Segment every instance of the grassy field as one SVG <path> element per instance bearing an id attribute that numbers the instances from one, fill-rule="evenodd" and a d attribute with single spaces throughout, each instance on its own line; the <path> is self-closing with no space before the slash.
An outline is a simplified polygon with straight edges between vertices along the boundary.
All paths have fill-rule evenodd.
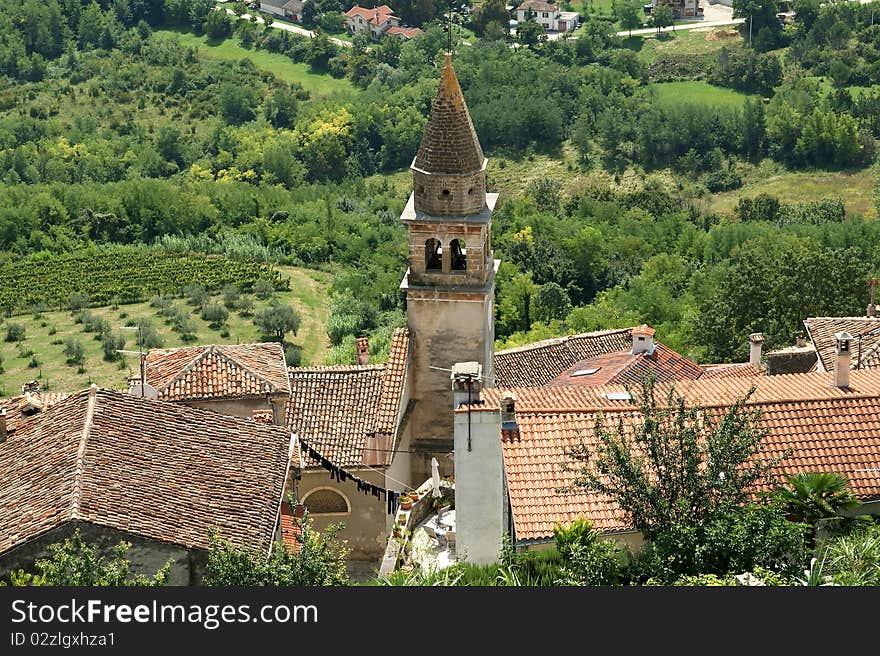
<path id="1" fill-rule="evenodd" d="M 0 335 L 5 336 L 8 323 L 17 323 L 25 325 L 25 339 L 19 344 L 0 341 L 0 353 L 5 371 L 0 377 L 0 397 L 19 393 L 22 383 L 39 377 L 43 386 L 56 391 L 73 391 L 84 387 L 93 382 L 102 386 L 117 388 L 125 387 L 128 376 L 138 374 L 138 359 L 127 355 L 124 364 L 104 361 L 100 342 L 94 339 L 94 334 L 82 332 L 82 325 L 76 324 L 70 312 L 43 312 L 40 318 L 30 315 L 6 318 L 0 326 Z M 303 320 L 297 336 L 288 335 L 288 341 L 302 348 L 302 364 L 322 364 L 329 344 L 326 332 L 328 309 L 326 299 L 330 276 L 324 273 L 282 266 L 282 273 L 291 278 L 291 292 L 276 292 L 275 299 L 295 307 Z M 137 350 L 135 331 L 118 331 L 120 327 L 143 318 L 149 319 L 162 337 L 166 348 L 186 345 L 147 302 L 120 306 L 115 310 L 110 307 L 92 308 L 93 313 L 106 319 L 116 331 L 126 335 L 126 349 Z M 196 313 L 190 315 L 196 327 L 197 344 L 247 343 L 259 340 L 260 332 L 249 317 L 242 317 L 231 311 L 226 328 L 230 335 L 224 338 Z M 64 353 L 64 341 L 69 338 L 80 340 L 85 350 L 85 371 L 79 374 L 77 365 L 66 365 Z M 32 351 L 38 362 L 37 367 L 28 367 Z M 175 302 L 192 311 L 182 298 Z M 256 301 L 256 310 L 265 305 L 267 301 Z"/>
<path id="2" fill-rule="evenodd" d="M 704 55 L 717 53 L 722 47 L 740 44 L 742 40 L 738 32 L 734 29 L 725 27 L 704 30 L 700 29 L 686 30 L 664 34 L 662 39 L 657 39 L 655 35 L 638 35 L 624 39 L 624 46 L 639 53 L 640 59 L 649 64 L 664 56 L 685 56 Z"/>
<path id="3" fill-rule="evenodd" d="M 817 200 L 827 197 L 841 197 L 848 213 L 854 213 L 873 218 L 877 216 L 873 202 L 874 174 L 870 168 L 853 173 L 845 172 L 787 172 L 766 176 L 755 182 L 747 183 L 740 189 L 709 196 L 706 209 L 721 213 L 732 213 L 739 197 L 753 197 L 760 193 L 766 193 L 777 197 L 784 202 L 795 202 Z"/>
<path id="4" fill-rule="evenodd" d="M 702 81 L 683 81 L 679 82 L 656 83 L 648 87 L 648 93 L 653 93 L 657 103 L 667 106 L 679 105 L 683 103 L 696 104 L 717 107 L 734 107 L 741 108 L 745 99 L 750 96 L 733 90 L 712 85 Z"/>
<path id="5" fill-rule="evenodd" d="M 172 30 L 165 30 L 177 35 L 183 45 L 197 46 L 200 54 L 206 57 L 231 61 L 238 61 L 244 58 L 250 59 L 255 66 L 272 73 L 280 79 L 290 83 L 298 83 L 315 96 L 345 95 L 359 92 L 349 80 L 334 78 L 328 74 L 314 74 L 308 65 L 294 62 L 285 55 L 254 49 L 242 48 L 232 37 L 219 43 L 210 42 L 206 36 L 197 36 L 191 33 Z"/>

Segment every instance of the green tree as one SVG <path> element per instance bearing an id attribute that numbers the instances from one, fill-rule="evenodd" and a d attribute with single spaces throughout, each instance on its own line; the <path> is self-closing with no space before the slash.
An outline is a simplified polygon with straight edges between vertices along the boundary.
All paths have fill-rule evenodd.
<path id="1" fill-rule="evenodd" d="M 203 24 L 202 29 L 209 39 L 220 41 L 232 35 L 232 27 L 230 19 L 224 9 L 212 11 L 208 14 Z"/>
<path id="2" fill-rule="evenodd" d="M 276 128 L 291 128 L 298 113 L 298 101 L 296 96 L 288 87 L 282 87 L 274 91 L 267 99 L 264 112 L 267 120 Z"/>
<path id="3" fill-rule="evenodd" d="M 114 546 L 112 559 L 103 555 L 99 547 L 85 542 L 78 528 L 71 537 L 48 547 L 49 557 L 37 560 L 34 565 L 36 572 L 32 573 L 19 570 L 11 574 L 11 581 L 13 586 L 68 586 L 79 587 L 110 586 L 161 586 L 166 585 L 173 561 L 169 560 L 152 578 L 142 574 L 131 575 L 130 570 L 131 564 L 125 555 L 132 544 L 123 541 Z"/>
<path id="4" fill-rule="evenodd" d="M 220 88 L 219 101 L 221 114 L 226 122 L 233 125 L 239 125 L 252 120 L 255 116 L 256 101 L 253 92 L 249 87 L 230 83 L 226 83 Z"/>
<path id="5" fill-rule="evenodd" d="M 709 518 L 714 510 L 722 505 L 735 506 L 746 503 L 758 484 L 769 481 L 769 473 L 780 457 L 763 459 L 762 441 L 767 431 L 760 426 L 760 410 L 746 406 L 753 389 L 722 412 L 688 407 L 671 385 L 662 401 L 657 399 L 653 378 L 643 381 L 637 400 L 640 413 L 625 425 L 622 417 L 615 425 L 606 424 L 602 417 L 597 418 L 594 429 L 598 446 L 594 450 L 584 443 L 568 451 L 576 463 L 577 476 L 571 489 L 595 491 L 607 495 L 617 503 L 635 528 L 651 540 L 675 523 L 691 524 Z"/>
<path id="6" fill-rule="evenodd" d="M 269 556 L 236 546 L 214 534 L 211 538 L 204 584 L 211 586 L 253 586 L 257 585 L 280 586 L 341 586 L 350 583 L 345 564 L 350 550 L 336 537 L 344 524 L 332 524 L 322 531 L 315 530 L 309 517 L 304 520 L 296 520 L 301 526 L 299 549 L 291 549 L 275 541 Z"/>
<path id="7" fill-rule="evenodd" d="M 543 27 L 532 19 L 518 23 L 516 30 L 517 42 L 523 46 L 531 48 L 541 42 L 546 40 L 546 34 Z"/>
<path id="8" fill-rule="evenodd" d="M 617 12 L 620 24 L 622 28 L 629 31 L 629 36 L 631 37 L 632 30 L 641 26 L 644 18 L 644 13 L 641 0 L 623 0 L 617 4 Z"/>
<path id="9" fill-rule="evenodd" d="M 82 366 L 84 362 L 84 348 L 81 342 L 71 337 L 70 337 L 65 340 L 64 347 L 64 353 L 67 365 L 77 365 Z"/>
<path id="10" fill-rule="evenodd" d="M 672 8 L 669 4 L 663 3 L 659 3 L 653 7 L 651 17 L 652 25 L 656 27 L 658 36 L 659 37 L 663 28 L 667 27 L 673 24 L 674 20 L 674 16 Z"/>
<path id="11" fill-rule="evenodd" d="M 283 342 L 287 333 L 292 332 L 295 336 L 301 324 L 301 316 L 290 306 L 273 300 L 268 306 L 256 312 L 253 319 L 254 324 L 261 329 L 264 335 L 273 336 L 278 342 Z"/>
<path id="12" fill-rule="evenodd" d="M 209 326 L 213 329 L 219 329 L 226 321 L 228 319 L 229 313 L 225 307 L 218 303 L 211 302 L 203 306 L 201 314 L 202 319 L 209 322 Z"/>
<path id="13" fill-rule="evenodd" d="M 482 6 L 474 10 L 472 17 L 473 27 L 477 36 L 490 38 L 488 27 L 492 22 L 502 26 L 505 36 L 509 28 L 510 15 L 506 8 L 504 0 L 487 0 Z"/>

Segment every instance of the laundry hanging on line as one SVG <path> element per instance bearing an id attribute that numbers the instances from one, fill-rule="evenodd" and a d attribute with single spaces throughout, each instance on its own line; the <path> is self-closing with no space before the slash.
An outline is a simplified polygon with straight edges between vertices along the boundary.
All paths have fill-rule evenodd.
<path id="1" fill-rule="evenodd" d="M 349 480 L 355 482 L 359 492 L 379 498 L 386 502 L 386 512 L 390 515 L 396 514 L 399 504 L 400 492 L 381 487 L 363 480 L 331 462 L 301 439 L 300 443 L 305 447 L 310 458 L 320 463 L 322 467 L 330 472 L 331 479 L 341 482 Z"/>

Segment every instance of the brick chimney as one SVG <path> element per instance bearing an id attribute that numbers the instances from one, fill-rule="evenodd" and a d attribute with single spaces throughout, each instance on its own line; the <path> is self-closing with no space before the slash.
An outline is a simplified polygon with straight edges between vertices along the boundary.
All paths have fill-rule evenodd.
<path id="1" fill-rule="evenodd" d="M 7 435 L 7 421 L 6 412 L 5 408 L 0 408 L 0 443 L 5 442 Z"/>
<path id="2" fill-rule="evenodd" d="M 653 338 L 656 331 L 652 328 L 643 324 L 632 329 L 632 335 L 633 343 L 632 354 L 646 353 L 649 355 L 653 353 L 654 347 L 654 343 Z"/>
<path id="3" fill-rule="evenodd" d="M 834 385 L 839 388 L 845 389 L 849 387 L 849 379 L 851 356 L 851 347 L 853 336 L 847 332 L 840 332 L 834 335 L 835 345 Z"/>
<path id="4" fill-rule="evenodd" d="M 40 394 L 41 388 L 39 381 L 35 380 L 23 383 L 21 389 L 23 394 L 31 393 L 32 394 Z"/>
<path id="5" fill-rule="evenodd" d="M 357 363 L 359 365 L 367 365 L 369 362 L 369 345 L 368 338 L 364 337 L 356 339 Z"/>
<path id="6" fill-rule="evenodd" d="M 796 336 L 796 348 L 802 348 L 806 347 L 806 338 L 803 332 L 799 331 Z"/>
<path id="7" fill-rule="evenodd" d="M 455 363 L 452 367 L 452 371 L 450 377 L 452 381 L 453 397 L 453 410 L 462 405 L 478 401 L 482 387 L 482 365 L 474 361 Z"/>
<path id="8" fill-rule="evenodd" d="M 761 364 L 761 360 L 763 337 L 763 333 L 753 333 L 749 335 L 750 348 L 749 357 L 749 363 L 756 368 L 760 368 Z"/>

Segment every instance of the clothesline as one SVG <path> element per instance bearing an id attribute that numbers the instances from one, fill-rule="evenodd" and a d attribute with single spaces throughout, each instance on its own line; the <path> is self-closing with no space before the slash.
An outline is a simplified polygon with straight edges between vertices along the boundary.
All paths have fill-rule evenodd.
<path id="1" fill-rule="evenodd" d="M 386 503 L 386 512 L 390 515 L 396 514 L 399 504 L 400 493 L 365 481 L 332 463 L 306 442 L 300 438 L 300 442 L 305 448 L 310 458 L 318 461 L 323 468 L 327 469 L 334 480 L 341 482 L 350 480 L 356 483 L 358 491 L 383 499 Z M 395 482 L 408 487 L 405 483 L 399 481 Z"/>

